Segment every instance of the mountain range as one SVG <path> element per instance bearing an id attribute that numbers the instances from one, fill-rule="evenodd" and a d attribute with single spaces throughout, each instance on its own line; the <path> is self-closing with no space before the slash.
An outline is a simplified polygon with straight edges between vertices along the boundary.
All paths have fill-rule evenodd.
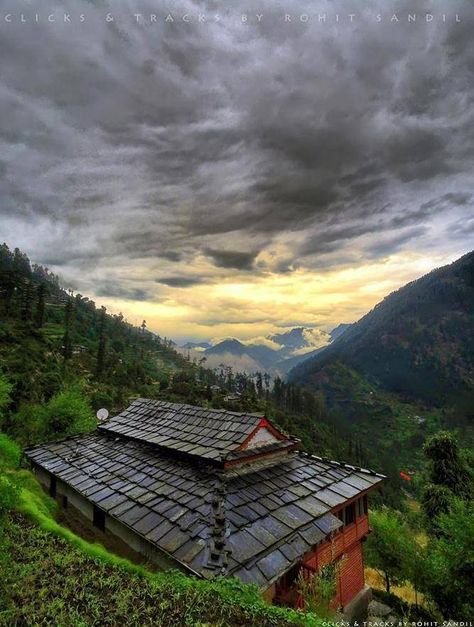
<path id="1" fill-rule="evenodd" d="M 218 368 L 222 366 L 231 366 L 234 370 L 251 374 L 259 371 L 283 377 L 296 365 L 324 350 L 328 346 L 346 330 L 351 325 L 341 324 L 329 332 L 315 328 L 297 327 L 267 336 L 266 338 L 244 342 L 234 338 L 228 338 L 218 342 L 214 345 L 208 342 L 188 342 L 178 349 L 181 353 L 198 360 L 205 358 L 206 368 Z"/>

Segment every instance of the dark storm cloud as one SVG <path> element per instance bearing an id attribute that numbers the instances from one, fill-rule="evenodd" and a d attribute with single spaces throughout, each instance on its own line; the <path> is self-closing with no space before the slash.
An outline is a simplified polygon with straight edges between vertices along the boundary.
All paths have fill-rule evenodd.
<path id="1" fill-rule="evenodd" d="M 472 200 L 472 193 L 462 192 L 449 192 L 438 198 L 435 198 L 422 204 L 419 210 L 426 211 L 437 210 L 449 207 L 455 205 L 465 206 Z"/>
<path id="2" fill-rule="evenodd" d="M 377 242 L 366 247 L 364 251 L 372 257 L 378 258 L 392 254 L 398 251 L 410 241 L 425 234 L 427 229 L 423 227 L 417 227 L 408 230 L 402 234 L 386 238 L 382 238 Z"/>
<path id="3" fill-rule="evenodd" d="M 184 288 L 190 287 L 204 283 L 204 279 L 200 277 L 195 278 L 191 277 L 182 277 L 176 276 L 174 277 L 167 277 L 157 278 L 156 281 L 158 283 L 164 284 L 171 287 Z"/>
<path id="4" fill-rule="evenodd" d="M 146 301 L 152 299 L 153 295 L 148 291 L 144 289 L 124 286 L 122 283 L 115 281 L 107 281 L 100 284 L 96 290 L 96 296 L 110 297 L 135 301 Z"/>
<path id="5" fill-rule="evenodd" d="M 246 252 L 230 250 L 217 250 L 208 248 L 203 251 L 206 255 L 212 258 L 214 264 L 219 267 L 226 268 L 231 268 L 248 271 L 252 270 L 257 253 L 255 252 Z"/>
<path id="6" fill-rule="evenodd" d="M 376 13 L 388 14 L 382 0 L 355 6 L 356 25 L 333 23 L 335 13 L 348 14 L 347 2 L 340 0 L 324 6 L 329 21 L 285 24 L 283 13 L 317 15 L 321 10 L 308 0 L 291 0 L 284 9 L 267 0 L 224 7 L 185 0 L 175 10 L 176 15 L 221 12 L 220 23 L 166 24 L 155 2 L 143 0 L 139 10 L 145 17 L 140 25 L 134 23 L 136 8 L 127 0 L 114 3 L 115 24 L 106 24 L 104 5 L 80 0 L 48 1 L 48 13 L 86 14 L 86 24 L 19 23 L 19 10 L 6 0 L 0 0 L 0 20 L 7 11 L 17 16 L 11 24 L 1 24 L 0 131 L 0 214 L 7 239 L 80 281 L 79 268 L 103 267 L 105 272 L 120 263 L 155 278 L 171 287 L 193 286 L 196 280 L 189 270 L 203 251 L 216 272 L 290 272 L 301 266 L 318 269 L 337 265 L 345 259 L 371 259 L 429 239 L 430 230 L 448 232 L 452 213 L 456 222 L 471 209 L 470 176 L 474 163 L 474 47 L 474 11 L 460 1 L 439 0 L 435 9 L 422 0 L 400 0 L 396 13 L 448 13 L 448 22 L 406 24 L 376 23 Z M 256 265 L 257 252 L 272 251 L 283 239 L 284 251 Z M 240 13 L 263 13 L 263 22 L 241 25 Z M 98 287 L 118 297 L 117 285 Z M 146 15 L 160 15 L 157 25 L 148 23 Z M 459 25 L 452 18 L 456 11 L 463 17 Z M 212 266 L 205 273 L 212 280 Z"/>

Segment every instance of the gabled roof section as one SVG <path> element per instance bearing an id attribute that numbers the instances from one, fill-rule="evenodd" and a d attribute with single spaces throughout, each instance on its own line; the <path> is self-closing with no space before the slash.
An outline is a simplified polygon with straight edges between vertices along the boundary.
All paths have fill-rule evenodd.
<path id="1" fill-rule="evenodd" d="M 263 415 L 235 412 L 218 409 L 211 409 L 140 398 L 134 401 L 130 407 L 107 422 L 99 426 L 99 431 L 113 435 L 118 435 L 207 460 L 222 462 L 238 451 L 249 449 L 249 454 L 253 454 L 260 448 L 271 444 L 280 446 L 286 442 L 288 446 L 296 445 L 297 440 L 289 439 L 265 419 Z"/>
<path id="2" fill-rule="evenodd" d="M 191 459 L 177 457 L 143 442 L 111 437 L 102 429 L 93 433 L 36 446 L 26 451 L 27 456 L 38 465 L 63 481 L 92 503 L 170 556 L 191 572 L 207 578 L 228 574 L 265 589 L 296 563 L 342 523 L 331 512 L 350 500 L 375 488 L 382 482 L 383 476 L 364 469 L 298 453 L 286 455 L 280 463 L 265 467 L 251 466 L 246 474 L 228 473 L 210 463 L 195 464 Z"/>

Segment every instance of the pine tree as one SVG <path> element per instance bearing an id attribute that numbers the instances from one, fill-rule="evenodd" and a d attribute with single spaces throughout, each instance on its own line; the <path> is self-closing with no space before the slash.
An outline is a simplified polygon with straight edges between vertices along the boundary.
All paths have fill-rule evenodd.
<path id="1" fill-rule="evenodd" d="M 431 483 L 437 485 L 446 487 L 456 496 L 465 499 L 471 498 L 473 494 L 473 480 L 467 465 L 461 455 L 456 437 L 451 432 L 439 432 L 431 437 L 426 443 L 423 450 L 429 461 Z"/>
<path id="2" fill-rule="evenodd" d="M 256 376 L 256 388 L 257 394 L 260 398 L 263 394 L 263 382 L 262 373 L 257 371 Z"/>
<path id="3" fill-rule="evenodd" d="M 66 302 L 65 309 L 65 318 L 64 322 L 65 326 L 65 331 L 63 339 L 63 356 L 66 361 L 71 357 L 72 353 L 72 347 L 71 343 L 70 332 L 72 317 L 73 307 L 72 302 L 69 297 Z"/>
<path id="4" fill-rule="evenodd" d="M 103 373 L 105 364 L 106 348 L 105 325 L 106 319 L 106 308 L 102 306 L 101 311 L 99 334 L 99 339 L 97 355 L 96 368 L 96 377 L 99 381 L 102 377 Z"/>
<path id="5" fill-rule="evenodd" d="M 45 299 L 46 289 L 44 283 L 40 283 L 37 290 L 37 300 L 35 316 L 35 322 L 37 327 L 40 328 L 44 325 L 45 305 Z"/>

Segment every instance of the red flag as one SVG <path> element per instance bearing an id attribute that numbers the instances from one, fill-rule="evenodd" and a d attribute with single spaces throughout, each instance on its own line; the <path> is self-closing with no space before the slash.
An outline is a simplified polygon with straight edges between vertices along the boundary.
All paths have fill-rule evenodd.
<path id="1" fill-rule="evenodd" d="M 399 476 L 406 481 L 410 481 L 413 479 L 410 476 L 402 471 L 400 471 Z"/>

